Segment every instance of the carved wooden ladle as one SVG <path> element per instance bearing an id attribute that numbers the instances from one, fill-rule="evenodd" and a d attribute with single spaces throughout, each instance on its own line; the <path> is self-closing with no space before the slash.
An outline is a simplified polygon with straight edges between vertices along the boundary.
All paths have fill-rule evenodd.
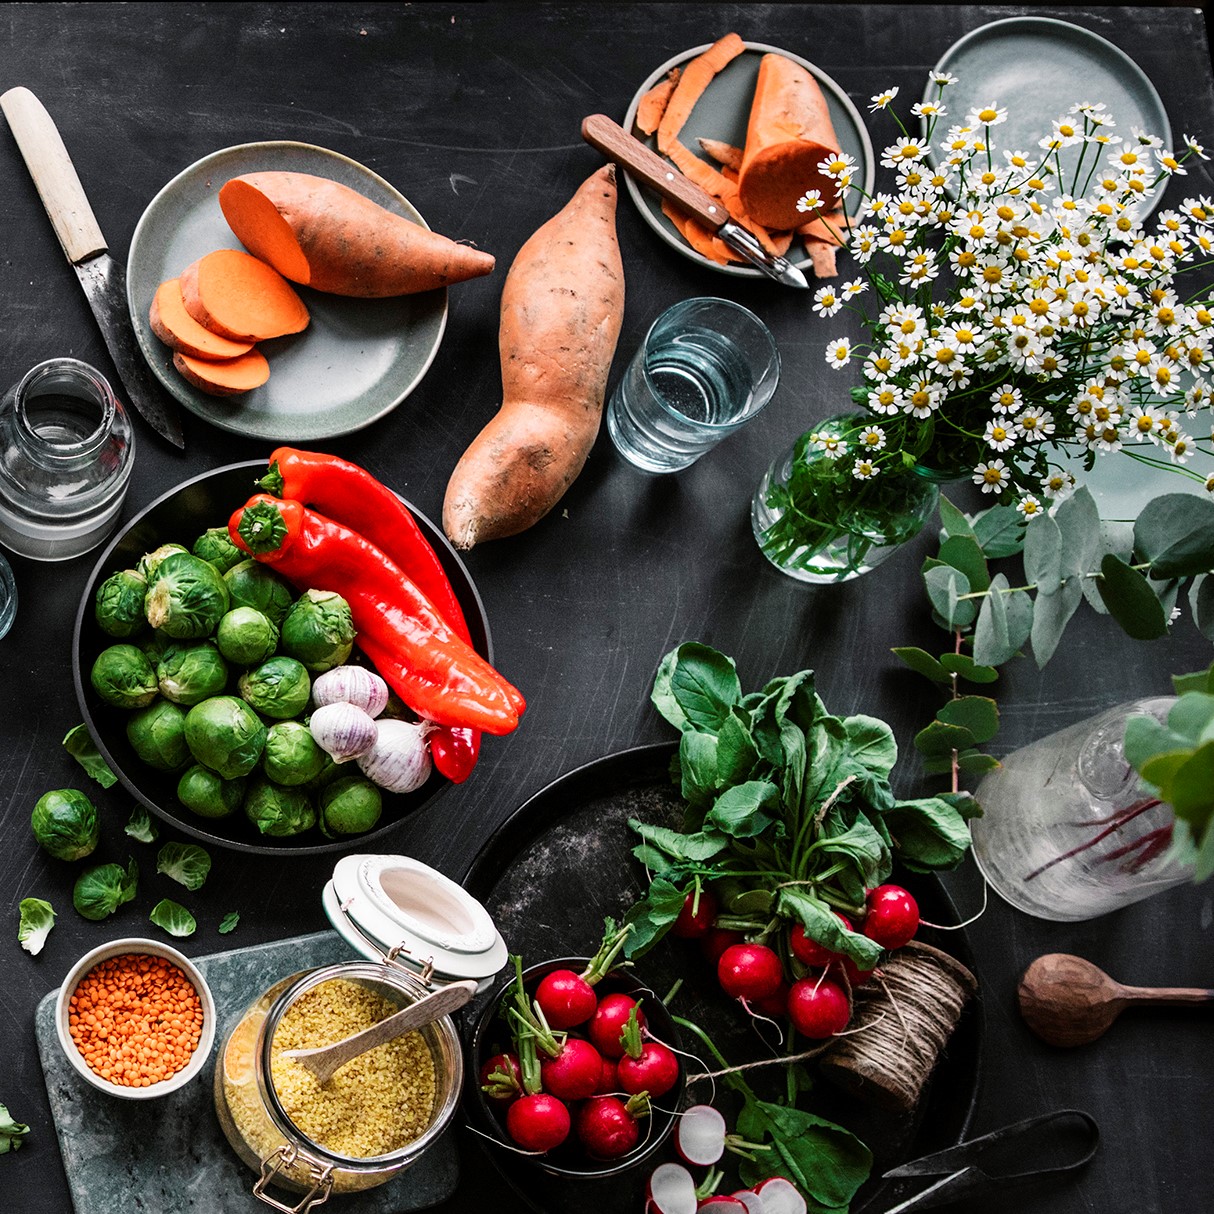
<path id="1" fill-rule="evenodd" d="M 1103 1035 L 1126 1007 L 1143 1004 L 1182 1005 L 1214 1002 L 1214 990 L 1187 988 L 1149 988 L 1126 986 L 1113 979 L 1097 966 L 1077 956 L 1066 954 L 1048 954 L 1037 958 L 1026 970 L 1019 984 L 1018 994 L 1021 1013 L 1029 1028 L 1049 1045 L 1071 1047 L 1091 1042 Z"/>

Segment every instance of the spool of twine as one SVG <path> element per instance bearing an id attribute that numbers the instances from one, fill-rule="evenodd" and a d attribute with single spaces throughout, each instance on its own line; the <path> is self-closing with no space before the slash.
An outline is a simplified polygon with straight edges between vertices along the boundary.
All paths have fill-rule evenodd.
<path id="1" fill-rule="evenodd" d="M 834 1084 L 879 1107 L 908 1113 L 915 1106 L 930 1075 L 959 1020 L 966 1003 L 978 991 L 975 976 L 952 956 L 931 946 L 912 940 L 880 967 L 873 981 L 854 989 L 852 1019 L 847 1035 L 836 1038 L 818 1066 Z"/>

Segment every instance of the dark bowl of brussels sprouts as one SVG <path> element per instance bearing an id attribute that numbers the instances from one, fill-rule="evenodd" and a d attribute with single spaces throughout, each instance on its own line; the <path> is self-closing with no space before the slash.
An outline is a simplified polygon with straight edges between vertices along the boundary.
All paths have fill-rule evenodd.
<path id="1" fill-rule="evenodd" d="M 227 520 L 256 492 L 267 463 L 253 460 L 216 469 L 184 482 L 140 511 L 108 544 L 90 575 L 78 608 L 73 639 L 73 676 L 79 705 L 90 736 L 118 780 L 148 811 L 204 843 L 260 854 L 306 855 L 365 847 L 446 790 L 451 783 L 434 768 L 412 792 L 391 792 L 361 774 L 362 760 L 334 763 L 332 750 L 320 749 L 309 724 L 323 673 L 361 667 L 351 685 L 380 678 L 359 652 L 348 604 L 336 593 L 302 590 L 234 547 L 227 535 Z M 483 603 L 461 559 L 437 525 L 406 503 L 441 563 L 465 617 L 474 649 L 492 662 L 492 643 Z M 380 719 L 411 717 L 395 696 L 387 695 L 387 708 L 362 706 Z"/>

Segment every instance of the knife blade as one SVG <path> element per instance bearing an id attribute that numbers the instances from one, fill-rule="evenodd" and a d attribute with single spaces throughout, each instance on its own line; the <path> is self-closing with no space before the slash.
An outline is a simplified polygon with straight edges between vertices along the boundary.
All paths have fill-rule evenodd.
<path id="1" fill-rule="evenodd" d="M 581 132 L 585 141 L 632 174 L 642 183 L 673 203 L 712 231 L 734 251 L 771 278 L 788 286 L 808 290 L 809 284 L 802 271 L 786 258 L 767 252 L 753 234 L 730 218 L 723 204 L 681 173 L 672 165 L 605 115 L 596 113 L 583 119 Z"/>
<path id="2" fill-rule="evenodd" d="M 0 95 L 0 105 L 62 247 L 79 280 L 98 325 L 129 403 L 162 437 L 180 449 L 185 448 L 178 409 L 160 385 L 138 347 L 128 310 L 123 267 L 109 255 L 107 246 L 59 132 L 45 108 L 29 89 L 19 86 Z"/>

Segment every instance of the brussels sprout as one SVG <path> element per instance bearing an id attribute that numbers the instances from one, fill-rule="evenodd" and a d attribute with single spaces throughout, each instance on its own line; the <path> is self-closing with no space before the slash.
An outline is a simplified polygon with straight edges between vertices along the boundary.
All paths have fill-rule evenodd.
<path id="1" fill-rule="evenodd" d="M 264 834 L 277 837 L 293 836 L 309 829 L 317 822 L 315 809 L 306 794 L 299 789 L 281 786 L 263 778 L 253 781 L 245 798 L 244 811 L 249 820 Z"/>
<path id="2" fill-rule="evenodd" d="M 127 719 L 126 732 L 128 740 L 138 756 L 145 764 L 161 771 L 177 771 L 190 761 L 190 753 L 185 741 L 184 730 L 185 715 L 177 705 L 164 700 L 160 700 L 137 711 Z"/>
<path id="3" fill-rule="evenodd" d="M 262 761 L 265 774 L 271 781 L 288 786 L 303 785 L 316 778 L 324 767 L 326 754 L 315 742 L 308 727 L 297 721 L 279 721 L 269 728 Z"/>
<path id="4" fill-rule="evenodd" d="M 220 574 L 225 574 L 230 568 L 248 558 L 231 539 L 227 527 L 211 527 L 197 538 L 191 548 L 192 554 L 214 566 Z"/>
<path id="5" fill-rule="evenodd" d="M 187 552 L 178 552 L 165 557 L 159 564 L 149 584 L 145 605 L 148 621 L 173 639 L 192 639 L 210 636 L 229 607 L 228 592 L 222 577 L 212 565 Z"/>
<path id="6" fill-rule="evenodd" d="M 99 654 L 92 667 L 90 677 L 91 685 L 100 698 L 113 706 L 128 709 L 147 706 L 156 696 L 158 689 L 156 675 L 151 663 L 140 648 L 131 644 L 123 643 L 108 647 Z"/>
<path id="7" fill-rule="evenodd" d="M 292 658 L 281 656 L 270 659 L 255 669 L 242 675 L 238 683 L 240 694 L 245 701 L 260 713 L 279 720 L 284 720 L 298 715 L 306 707 L 310 693 L 311 681 L 307 671 L 301 663 Z"/>
<path id="8" fill-rule="evenodd" d="M 196 761 L 226 779 L 233 779 L 248 774 L 258 762 L 264 747 L 267 730 L 255 713 L 239 698 L 232 696 L 217 696 L 203 701 L 189 710 L 185 722 L 185 738 L 190 751 Z"/>
<path id="9" fill-rule="evenodd" d="M 118 638 L 132 637 L 147 627 L 147 620 L 144 608 L 144 601 L 147 589 L 147 580 L 134 570 L 123 570 L 110 575 L 98 588 L 95 596 L 94 615 L 98 626 L 108 635 Z"/>
<path id="10" fill-rule="evenodd" d="M 188 550 L 182 545 L 177 543 L 167 543 L 144 555 L 136 565 L 136 572 L 142 576 L 150 583 L 153 579 L 162 561 L 167 557 L 176 553 L 184 553 Z"/>
<path id="11" fill-rule="evenodd" d="M 368 780 L 360 776 L 343 776 L 329 784 L 320 795 L 320 811 L 324 828 L 334 834 L 352 834 L 367 831 L 376 825 L 382 812 L 382 796 L 379 789 Z"/>
<path id="12" fill-rule="evenodd" d="M 177 704 L 192 706 L 207 698 L 222 693 L 227 683 L 228 667 L 213 642 L 206 640 L 197 642 L 180 642 L 169 645 L 158 660 L 156 670 L 159 690 L 168 699 Z"/>
<path id="13" fill-rule="evenodd" d="M 225 779 L 199 763 L 185 770 L 178 782 L 177 789 L 178 800 L 188 809 L 204 818 L 223 818 L 235 813 L 242 803 L 245 795 L 246 782 L 244 778 Z"/>
<path id="14" fill-rule="evenodd" d="M 140 638 L 137 642 L 138 646 L 154 667 L 158 663 L 160 658 L 169 647 L 176 643 L 172 638 L 159 631 L 154 630 L 146 637 Z"/>
<path id="15" fill-rule="evenodd" d="M 46 792 L 37 801 L 31 814 L 31 826 L 37 842 L 54 858 L 72 861 L 86 857 L 94 851 L 100 839 L 100 821 L 96 809 L 85 794 L 75 789 L 61 789 Z"/>
<path id="16" fill-rule="evenodd" d="M 263 612 L 251 606 L 238 606 L 233 608 L 224 615 L 219 623 L 216 640 L 220 653 L 229 661 L 242 666 L 254 666 L 264 661 L 274 653 L 278 643 L 279 629 Z"/>
<path id="17" fill-rule="evenodd" d="M 230 596 L 232 606 L 251 606 L 265 614 L 279 629 L 295 597 L 293 587 L 280 575 L 265 565 L 252 559 L 247 559 L 229 569 L 223 576 Z"/>
<path id="18" fill-rule="evenodd" d="M 138 872 L 136 862 L 131 858 L 126 869 L 115 863 L 96 866 L 85 871 L 76 881 L 73 890 L 73 903 L 77 911 L 84 917 L 94 921 L 104 919 L 136 896 Z"/>
<path id="19" fill-rule="evenodd" d="M 343 664 L 352 652 L 355 630 L 349 605 L 342 596 L 334 592 L 308 589 L 290 608 L 282 624 L 281 647 L 283 652 L 301 662 L 310 672 L 318 674 Z"/>

